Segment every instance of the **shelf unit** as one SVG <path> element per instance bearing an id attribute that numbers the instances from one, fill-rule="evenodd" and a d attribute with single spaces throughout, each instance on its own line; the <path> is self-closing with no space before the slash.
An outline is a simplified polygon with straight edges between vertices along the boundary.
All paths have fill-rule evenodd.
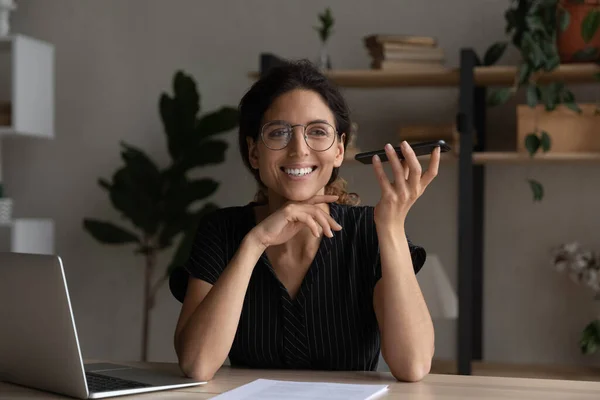
<path id="1" fill-rule="evenodd" d="M 39 138 L 50 139 L 55 136 L 55 122 L 54 115 L 55 105 L 54 64 L 55 54 L 53 44 L 23 35 L 16 34 L 8 36 L 0 37 L 0 67 L 2 83 L 1 100 L 10 103 L 10 125 L 0 125 L 0 140 L 7 138 Z M 0 225 L 6 240 L 10 243 L 2 251 L 53 254 L 54 250 L 54 220 L 47 218 L 16 218 L 5 224 Z"/>
<path id="2" fill-rule="evenodd" d="M 456 372 L 468 376 L 472 373 L 472 361 L 483 359 L 483 258 L 485 165 L 495 163 L 547 163 L 600 162 L 600 153 L 551 153 L 530 157 L 527 153 L 511 152 L 487 152 L 485 139 L 486 117 L 486 90 L 488 86 L 507 86 L 513 84 L 517 70 L 515 66 L 483 66 L 474 50 L 468 48 L 460 50 L 460 67 L 439 71 L 414 72 L 375 70 L 332 70 L 324 73 L 340 87 L 355 88 L 441 87 L 457 87 L 459 91 L 459 108 L 456 119 L 459 136 L 460 154 L 446 153 L 441 160 L 459 163 L 458 182 L 459 187 L 458 210 L 458 286 L 459 308 Z M 560 80 L 570 83 L 583 83 L 595 81 L 600 67 L 593 63 L 561 65 L 553 71 L 540 74 L 536 77 L 538 82 L 543 83 Z M 272 54 L 265 53 L 260 56 L 260 72 L 250 72 L 248 77 L 257 78 L 282 61 Z M 474 129 L 478 140 L 473 140 Z M 356 162 L 350 156 L 347 162 Z"/>

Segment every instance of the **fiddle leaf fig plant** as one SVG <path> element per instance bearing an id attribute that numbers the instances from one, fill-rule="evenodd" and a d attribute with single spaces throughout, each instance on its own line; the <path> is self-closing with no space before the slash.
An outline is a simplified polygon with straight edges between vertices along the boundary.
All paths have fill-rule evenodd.
<path id="1" fill-rule="evenodd" d="M 111 180 L 100 178 L 97 184 L 106 191 L 112 205 L 120 213 L 122 224 L 90 218 L 83 219 L 83 227 L 92 237 L 101 243 L 111 245 L 133 244 L 135 253 L 143 255 L 145 262 L 144 285 L 144 316 L 142 340 L 142 360 L 147 361 L 149 328 L 149 314 L 154 305 L 157 291 L 173 269 L 183 265 L 190 253 L 196 226 L 202 217 L 218 208 L 217 204 L 208 200 L 219 188 L 219 182 L 209 177 L 190 179 L 187 174 L 193 169 L 224 162 L 228 144 L 217 136 L 235 128 L 238 123 L 238 111 L 234 108 L 225 106 L 199 117 L 200 97 L 193 77 L 177 70 L 173 78 L 173 95 L 162 93 L 159 100 L 159 112 L 166 137 L 167 149 L 170 159 L 169 164 L 161 168 L 143 150 L 121 141 L 121 156 L 123 163 L 114 173 Z M 176 249 L 168 267 L 156 276 L 157 254 L 175 245 Z"/>

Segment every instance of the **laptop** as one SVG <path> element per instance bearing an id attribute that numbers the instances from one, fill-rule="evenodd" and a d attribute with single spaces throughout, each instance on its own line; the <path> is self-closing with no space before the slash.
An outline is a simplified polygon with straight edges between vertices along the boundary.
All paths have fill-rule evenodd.
<path id="1" fill-rule="evenodd" d="M 62 262 L 60 256 L 0 252 L 0 380 L 28 387 L 82 399 L 103 398 L 195 386 L 207 383 L 189 379 L 181 373 L 160 372 L 111 363 L 84 364 L 82 357 Z"/>

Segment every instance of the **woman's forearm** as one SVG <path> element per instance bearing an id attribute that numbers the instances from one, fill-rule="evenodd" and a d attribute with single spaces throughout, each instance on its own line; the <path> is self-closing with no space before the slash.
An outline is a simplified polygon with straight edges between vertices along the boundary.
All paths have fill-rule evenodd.
<path id="1" fill-rule="evenodd" d="M 199 380 L 210 380 L 226 359 L 231 348 L 239 321 L 246 292 L 252 272 L 264 248 L 249 235 L 243 241 L 240 247 L 220 276 L 201 303 L 196 308 L 183 328 L 176 338 L 176 347 L 180 366 L 185 374 Z"/>
<path id="2" fill-rule="evenodd" d="M 397 379 L 407 381 L 416 381 L 421 379 L 429 372 L 434 351 L 434 329 L 430 314 L 415 275 L 407 239 L 403 230 L 395 232 L 381 228 L 378 232 L 381 260 L 382 276 L 375 288 L 375 308 L 380 326 L 382 339 L 382 354 L 392 373 Z"/>

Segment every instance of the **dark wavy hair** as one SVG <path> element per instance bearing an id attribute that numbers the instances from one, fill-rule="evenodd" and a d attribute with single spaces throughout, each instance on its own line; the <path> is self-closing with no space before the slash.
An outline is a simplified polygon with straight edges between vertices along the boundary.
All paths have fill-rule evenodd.
<path id="1" fill-rule="evenodd" d="M 259 176 L 259 172 L 250 166 L 249 155 L 249 149 L 246 138 L 250 136 L 255 142 L 259 140 L 259 136 L 264 114 L 276 98 L 291 90 L 300 89 L 310 90 L 319 94 L 333 113 L 335 120 L 335 127 L 338 133 L 338 140 L 341 140 L 341 134 L 345 133 L 343 145 L 345 150 L 352 134 L 349 109 L 345 100 L 336 86 L 323 75 L 310 61 L 304 60 L 297 61 L 287 61 L 280 65 L 269 70 L 267 74 L 259 79 L 242 98 L 239 105 L 239 148 L 244 164 L 253 175 L 258 184 L 259 188 L 255 198 L 256 202 L 267 202 L 266 188 Z M 325 193 L 339 196 L 337 203 L 355 205 L 361 201 L 355 193 L 348 193 L 346 181 L 339 176 L 339 168 L 334 167 L 331 176 L 325 189 Z"/>

